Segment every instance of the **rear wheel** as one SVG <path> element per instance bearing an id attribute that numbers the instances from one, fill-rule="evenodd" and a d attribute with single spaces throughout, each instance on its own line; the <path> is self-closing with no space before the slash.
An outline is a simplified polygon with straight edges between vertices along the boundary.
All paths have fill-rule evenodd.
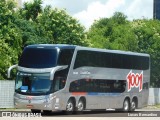
<path id="1" fill-rule="evenodd" d="M 130 111 L 135 111 L 136 107 L 136 101 L 133 99 L 131 103 L 131 106 Z"/>
<path id="2" fill-rule="evenodd" d="M 125 99 L 123 103 L 123 110 L 124 112 L 128 112 L 130 109 L 130 104 L 128 99 Z"/>
<path id="3" fill-rule="evenodd" d="M 73 100 L 69 99 L 71 100 L 68 100 L 66 107 L 66 114 L 72 114 L 75 109 L 75 104 L 74 104 Z"/>
<path id="4" fill-rule="evenodd" d="M 77 111 L 76 111 L 78 114 L 83 112 L 84 108 L 85 110 L 85 105 L 83 100 L 79 100 L 77 107 Z"/>

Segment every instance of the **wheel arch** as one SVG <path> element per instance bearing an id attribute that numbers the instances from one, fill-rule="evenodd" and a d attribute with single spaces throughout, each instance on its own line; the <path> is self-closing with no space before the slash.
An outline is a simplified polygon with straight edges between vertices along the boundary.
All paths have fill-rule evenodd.
<path id="1" fill-rule="evenodd" d="M 125 102 L 126 98 L 130 104 L 131 100 L 129 96 L 126 96 L 124 99 Z"/>
<path id="2" fill-rule="evenodd" d="M 78 103 L 81 99 L 84 103 L 84 108 L 86 108 L 86 97 L 85 96 L 81 96 L 78 101 Z"/>
<path id="3" fill-rule="evenodd" d="M 138 108 L 138 97 L 136 96 L 135 95 L 132 99 L 133 102 L 134 100 L 136 104 L 136 108 Z"/>
<path id="4" fill-rule="evenodd" d="M 75 107 L 76 103 L 76 98 L 73 96 L 71 96 L 68 100 L 68 101 L 71 100 L 73 101 Z"/>
<path id="5" fill-rule="evenodd" d="M 128 112 L 131 106 L 130 105 L 131 100 L 129 96 L 126 96 L 123 102 L 126 101 L 127 99 L 128 103 L 129 107 L 128 105 L 129 108 L 128 109 Z M 123 103 L 123 104 L 124 104 L 125 103 Z M 124 110 L 123 109 L 123 111 L 124 111 Z"/>

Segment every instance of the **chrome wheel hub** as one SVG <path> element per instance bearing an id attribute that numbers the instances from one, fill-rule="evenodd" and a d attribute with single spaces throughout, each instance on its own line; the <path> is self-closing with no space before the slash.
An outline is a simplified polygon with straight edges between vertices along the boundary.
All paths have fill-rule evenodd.
<path id="1" fill-rule="evenodd" d="M 73 111 L 73 104 L 72 103 L 68 103 L 67 106 L 67 111 Z"/>
<path id="2" fill-rule="evenodd" d="M 135 102 L 132 102 L 131 107 L 133 109 L 135 109 L 136 105 L 135 106 Z"/>
<path id="3" fill-rule="evenodd" d="M 129 107 L 128 101 L 125 101 L 124 104 L 124 110 L 127 111 L 128 111 Z"/>
<path id="4" fill-rule="evenodd" d="M 79 102 L 78 105 L 78 111 L 83 111 L 84 107 L 83 103 L 81 102 Z"/>

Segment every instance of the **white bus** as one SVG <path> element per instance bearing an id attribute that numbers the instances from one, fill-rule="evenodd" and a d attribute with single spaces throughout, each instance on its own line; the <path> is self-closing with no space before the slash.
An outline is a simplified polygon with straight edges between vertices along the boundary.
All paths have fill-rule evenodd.
<path id="1" fill-rule="evenodd" d="M 10 72 L 13 68 L 17 68 L 17 74 L 15 82 L 15 87 L 14 102 L 15 108 L 31 109 L 32 112 L 42 112 L 46 113 L 52 111 L 65 111 L 71 113 L 74 111 L 81 112 L 85 110 L 99 110 L 111 108 L 113 109 L 127 111 L 133 111 L 137 108 L 141 108 L 147 105 L 148 101 L 149 88 L 150 80 L 150 56 L 147 54 L 114 50 L 101 49 L 84 47 L 71 45 L 55 44 L 50 45 L 48 44 L 38 44 L 36 45 L 30 45 L 25 48 L 21 56 L 18 64 L 11 66 L 8 70 L 8 77 L 10 77 Z"/>

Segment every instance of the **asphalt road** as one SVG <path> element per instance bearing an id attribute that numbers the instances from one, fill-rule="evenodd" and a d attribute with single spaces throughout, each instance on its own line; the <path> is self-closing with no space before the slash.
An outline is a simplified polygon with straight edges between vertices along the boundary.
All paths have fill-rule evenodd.
<path id="1" fill-rule="evenodd" d="M 73 118 L 77 117 L 79 118 L 83 117 L 87 118 L 91 117 L 96 118 L 96 117 L 101 118 L 106 117 L 110 118 L 115 117 L 122 117 L 126 118 L 131 117 L 135 118 L 140 117 L 160 117 L 160 109 L 137 109 L 136 111 L 127 113 L 123 112 L 119 112 L 114 110 L 100 111 L 84 111 L 83 113 L 79 114 L 75 114 L 75 113 L 70 115 L 66 115 L 65 112 L 53 112 L 48 114 L 44 114 L 42 111 L 41 116 L 43 118 L 49 117 L 50 118 L 54 117 L 58 118 L 60 117 L 65 118 L 63 117 L 68 118 L 73 117 Z M 16 114 L 20 113 L 25 114 L 23 113 L 29 114 L 33 114 L 29 111 L 31 110 L 24 111 L 26 110 L 21 110 L 23 111 L 9 111 L 12 113 L 18 113 Z M 4 111 L 0 111 L 0 116 L 2 116 L 2 112 L 6 112 Z"/>
<path id="2" fill-rule="evenodd" d="M 119 112 L 112 110 L 108 110 L 106 111 L 84 111 L 83 113 L 79 114 L 75 114 L 67 115 L 63 112 L 54 112 L 47 115 L 46 115 L 42 113 L 42 117 L 160 117 L 160 111 L 147 111 L 149 110 L 145 111 L 144 110 L 142 111 L 138 110 L 133 112 L 127 113 L 123 112 Z"/>
<path id="3" fill-rule="evenodd" d="M 53 112 L 47 115 L 42 113 L 42 117 L 108 117 L 121 116 L 122 114 L 122 113 L 113 111 L 85 111 L 82 113 L 75 113 L 67 115 L 65 112 Z M 125 116 L 128 114 L 124 113 L 123 113 L 123 117 L 125 114 Z"/>

